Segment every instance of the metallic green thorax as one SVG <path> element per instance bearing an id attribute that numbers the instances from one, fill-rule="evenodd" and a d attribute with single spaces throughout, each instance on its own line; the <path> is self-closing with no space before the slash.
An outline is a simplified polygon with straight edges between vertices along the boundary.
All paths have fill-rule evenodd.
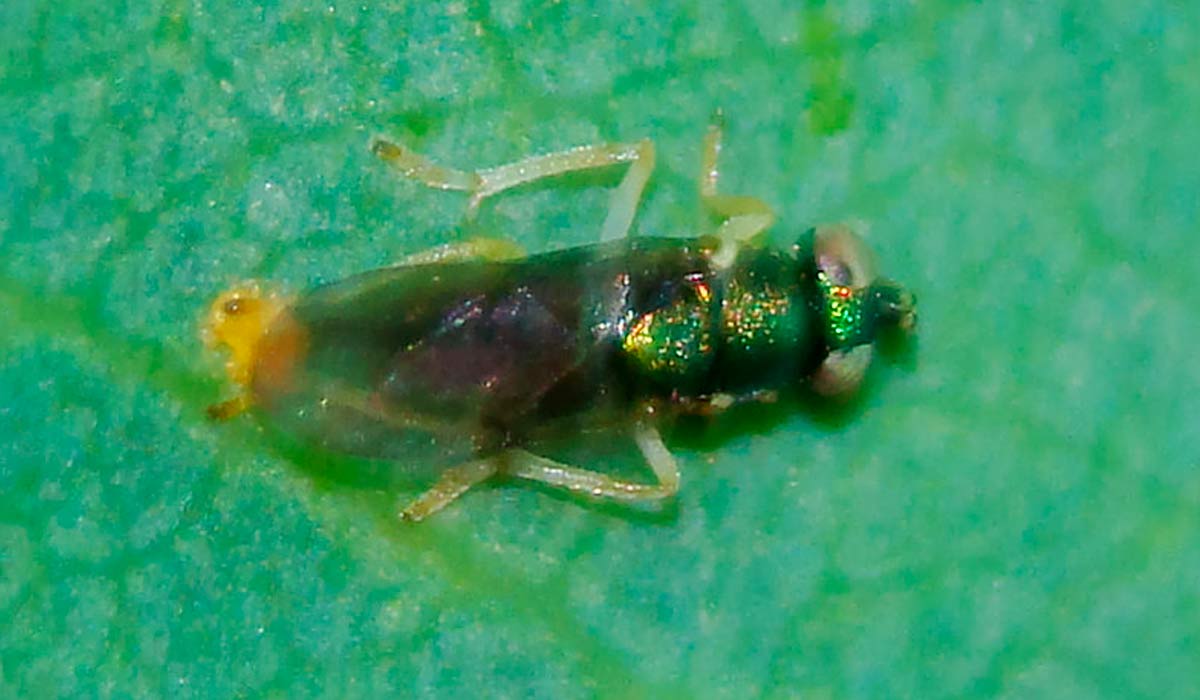
<path id="1" fill-rule="evenodd" d="M 831 348 L 837 349 L 855 346 L 870 341 L 867 316 L 864 312 L 864 293 L 849 286 L 834 284 L 824 272 L 819 272 L 817 276 L 817 285 L 820 297 L 820 306 L 825 327 L 825 334 Z"/>
<path id="2" fill-rule="evenodd" d="M 827 348 L 831 351 L 842 350 L 873 342 L 880 334 L 896 330 L 911 334 L 916 322 L 915 297 L 902 287 L 888 280 L 875 279 L 866 287 L 853 287 L 832 283 L 824 272 L 817 272 L 817 280 L 819 317 L 822 321 Z"/>

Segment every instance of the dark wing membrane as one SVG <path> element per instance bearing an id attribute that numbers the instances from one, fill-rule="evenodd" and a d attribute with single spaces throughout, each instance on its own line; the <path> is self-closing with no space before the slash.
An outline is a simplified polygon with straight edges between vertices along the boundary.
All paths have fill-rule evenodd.
<path id="1" fill-rule="evenodd" d="M 505 263 L 478 262 L 382 268 L 308 291 L 294 302 L 285 321 L 303 329 L 304 349 L 287 382 L 256 392 L 263 409 L 280 428 L 331 451 L 416 462 L 427 461 L 443 467 L 446 462 L 468 458 L 474 450 L 478 423 L 466 415 L 434 415 L 382 400 L 378 387 L 386 378 L 390 361 L 400 350 L 420 342 L 443 322 L 447 309 L 453 309 L 464 299 L 495 293 L 512 275 Z M 280 326 L 270 333 L 286 332 Z"/>
<path id="2" fill-rule="evenodd" d="M 387 405 L 414 409 L 428 415 L 447 419 L 475 415 L 483 427 L 507 433 L 514 419 L 526 414 L 548 390 L 581 361 L 587 347 L 581 347 L 573 320 L 556 317 L 528 286 L 518 283 L 490 294 L 482 294 L 463 300 L 445 313 L 440 323 L 417 341 L 399 348 L 388 362 L 387 372 L 378 386 L 381 399 Z"/>
<path id="3" fill-rule="evenodd" d="M 286 385 L 259 394 L 261 405 L 283 429 L 331 450 L 393 459 L 438 458 L 439 463 L 462 458 L 507 439 L 507 424 L 526 412 L 587 350 L 578 346 L 579 300 L 590 283 L 574 274 L 589 261 L 610 256 L 608 249 L 582 248 L 511 262 L 476 261 L 383 268 L 304 293 L 289 310 L 288 321 L 303 329 L 306 349 Z"/>

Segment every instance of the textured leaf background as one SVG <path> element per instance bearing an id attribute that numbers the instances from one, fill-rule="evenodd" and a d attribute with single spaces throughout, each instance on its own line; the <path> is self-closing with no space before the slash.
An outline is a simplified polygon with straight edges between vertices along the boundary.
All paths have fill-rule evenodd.
<path id="1" fill-rule="evenodd" d="M 1159 697 L 1193 695 L 1200 661 L 1200 431 L 1197 217 L 1200 213 L 1200 9 L 1190 2 L 893 3 L 871 2 L 609 3 L 464 0 L 451 3 L 6 1 L 0 11 L 0 696 L 445 695 L 807 697 Z M 861 402 L 833 419 L 801 410 L 678 448 L 686 479 L 676 510 L 644 517 L 513 484 L 482 488 L 421 527 L 395 523 L 394 502 L 420 489 L 379 465 L 330 459 L 288 447 L 250 418 L 215 426 L 202 409 L 231 391 L 195 333 L 203 305 L 230 283 L 255 276 L 290 290 L 337 278 L 459 236 L 464 198 L 403 182 L 368 154 L 369 136 L 387 133 L 445 162 L 477 167 L 579 143 L 653 137 L 661 157 L 637 230 L 687 236 L 705 228 L 694 184 L 704 123 L 718 106 L 727 114 L 726 190 L 758 194 L 778 207 L 782 241 L 815 222 L 849 220 L 866 229 L 887 270 L 921 298 L 921 343 L 909 357 L 877 369 Z M 529 187 L 487 205 L 479 223 L 536 251 L 591 241 L 618 171 Z"/>

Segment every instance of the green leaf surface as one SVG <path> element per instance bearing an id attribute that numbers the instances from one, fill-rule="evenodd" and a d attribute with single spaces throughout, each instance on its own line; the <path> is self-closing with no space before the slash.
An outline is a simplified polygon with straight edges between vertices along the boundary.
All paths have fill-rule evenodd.
<path id="1" fill-rule="evenodd" d="M 490 0 L 442 3 L 12 2 L 0 4 L 0 696 L 494 696 L 1133 697 L 1192 696 L 1200 660 L 1200 362 L 1198 219 L 1200 215 L 1200 5 L 1181 2 L 904 3 L 854 2 L 555 3 Z M 420 527 L 395 522 L 395 504 L 421 488 L 379 467 L 292 450 L 250 418 L 213 425 L 203 407 L 233 391 L 196 333 L 206 303 L 235 281 L 254 277 L 293 291 L 473 233 L 461 225 L 464 197 L 403 182 L 367 152 L 370 135 L 387 134 L 445 163 L 474 168 L 597 140 L 655 139 L 660 160 L 635 228 L 644 234 L 691 235 L 707 230 L 695 186 L 703 127 L 718 107 L 728 120 L 722 187 L 763 197 L 779 211 L 781 241 L 820 221 L 851 221 L 867 232 L 889 274 L 913 287 L 921 303 L 920 342 L 908 361 L 878 366 L 861 401 L 833 421 L 800 410 L 699 443 L 674 442 L 686 479 L 675 509 L 653 518 L 511 483 L 482 487 Z M 477 225 L 537 251 L 591 242 L 619 170 L 530 186 L 486 204 Z"/>

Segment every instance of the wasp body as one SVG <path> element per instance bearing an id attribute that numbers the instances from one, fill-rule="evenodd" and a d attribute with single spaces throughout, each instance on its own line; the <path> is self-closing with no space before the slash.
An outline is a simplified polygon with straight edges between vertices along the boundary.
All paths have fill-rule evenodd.
<path id="1" fill-rule="evenodd" d="M 517 258 L 505 245 L 486 241 L 441 250 L 324 286 L 287 300 L 247 287 L 224 293 L 212 307 L 208 337 L 231 348 L 230 376 L 247 389 L 240 398 L 212 408 L 222 418 L 253 404 L 281 427 L 329 450 L 400 460 L 432 454 L 449 465 L 436 485 L 401 511 L 405 519 L 421 520 L 491 474 L 502 473 L 626 502 L 657 502 L 676 493 L 679 471 L 658 430 L 662 420 L 682 413 L 717 413 L 738 402 L 771 400 L 779 390 L 809 383 L 820 393 L 845 394 L 862 379 L 876 335 L 894 327 L 910 331 L 916 319 L 912 296 L 896 285 L 876 278 L 864 245 L 843 226 L 814 228 L 784 250 L 763 245 L 758 234 L 775 220 L 768 206 L 756 199 L 716 193 L 720 128 L 714 125 L 705 140 L 701 196 L 724 221 L 714 235 L 695 238 L 651 238 L 626 235 L 654 157 L 650 143 L 589 146 L 476 172 L 448 170 L 388 142 L 377 142 L 375 152 L 411 177 L 435 187 L 470 191 L 472 209 L 487 196 L 542 176 L 630 161 L 597 244 Z M 551 460 L 529 451 L 532 445 L 598 428 L 630 433 L 656 475 L 656 483 L 633 483 Z"/>

